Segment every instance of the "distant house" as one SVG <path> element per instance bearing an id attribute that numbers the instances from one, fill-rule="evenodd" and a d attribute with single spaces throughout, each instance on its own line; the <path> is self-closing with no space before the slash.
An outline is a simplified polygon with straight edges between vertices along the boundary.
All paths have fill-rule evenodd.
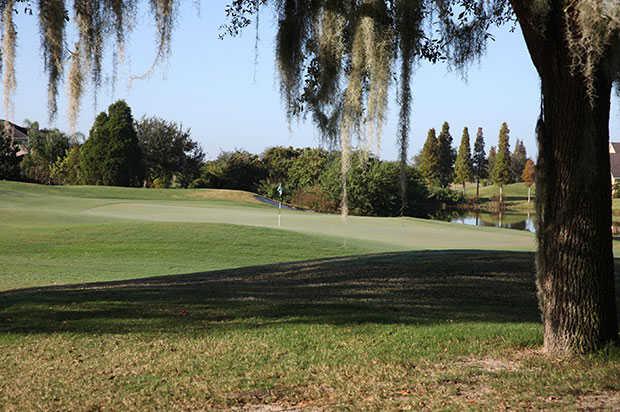
<path id="1" fill-rule="evenodd" d="M 0 127 L 8 128 L 8 133 L 10 137 L 12 137 L 14 143 L 19 149 L 17 156 L 20 157 L 28 154 L 28 145 L 29 141 L 28 136 L 28 129 L 24 127 L 15 124 L 9 121 L 0 120 Z"/>

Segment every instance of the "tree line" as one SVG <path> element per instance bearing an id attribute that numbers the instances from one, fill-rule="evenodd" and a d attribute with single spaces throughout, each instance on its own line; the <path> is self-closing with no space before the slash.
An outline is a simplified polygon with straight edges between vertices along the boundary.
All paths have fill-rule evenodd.
<path id="1" fill-rule="evenodd" d="M 284 189 L 281 199 L 296 206 L 323 212 L 337 212 L 342 205 L 341 152 L 316 148 L 270 147 L 260 154 L 253 154 L 243 150 L 223 152 L 213 160 L 207 160 L 200 146 L 191 136 L 191 131 L 176 123 L 153 117 L 134 120 L 131 109 L 125 101 L 117 101 L 97 116 L 87 137 L 79 135 L 71 136 L 57 129 L 41 129 L 36 121 L 27 123 L 29 141 L 26 155 L 18 159 L 17 152 L 5 130 L 0 131 L 3 135 L 0 150 L 0 179 L 20 180 L 42 184 L 119 186 L 159 188 L 207 188 L 244 190 L 257 193 L 272 199 L 280 198 L 278 185 Z M 399 162 L 385 161 L 362 151 L 354 151 L 346 181 L 349 194 L 349 208 L 354 215 L 393 216 L 403 215 L 425 217 L 433 213 L 441 204 L 458 202 L 462 199 L 454 192 L 437 187 L 428 187 L 419 169 L 410 165 L 406 166 L 407 200 L 403 211 L 400 187 L 401 168 Z"/>
<path id="2" fill-rule="evenodd" d="M 448 122 L 444 122 L 438 137 L 434 128 L 428 131 L 427 138 L 419 155 L 415 157 L 414 162 L 428 186 L 446 188 L 453 184 L 461 185 L 464 196 L 467 183 L 476 183 L 476 200 L 479 196 L 479 188 L 481 183 L 494 183 L 500 188 L 500 203 L 502 199 L 503 186 L 510 183 L 523 182 L 530 188 L 534 182 L 535 176 L 535 169 L 534 162 L 527 157 L 527 152 L 523 141 L 518 139 L 512 152 L 510 150 L 510 131 L 506 122 L 501 125 L 499 133 L 498 145 L 490 148 L 488 155 L 485 150 L 485 139 L 483 129 L 478 127 L 472 154 L 468 127 L 463 128 L 461 140 L 457 151 L 453 146 L 453 140 Z"/>
<path id="3" fill-rule="evenodd" d="M 78 135 L 70 136 L 57 129 L 40 129 L 36 122 L 28 122 L 28 153 L 20 160 L 6 135 L 0 148 L 0 178 L 23 180 L 42 184 L 99 185 L 162 188 L 209 188 L 243 190 L 254 192 L 273 199 L 277 198 L 297 206 L 323 212 L 338 212 L 342 200 L 341 153 L 320 148 L 271 147 L 258 155 L 242 150 L 223 152 L 216 159 L 207 161 L 199 144 L 192 139 L 190 130 L 176 123 L 153 117 L 134 120 L 131 109 L 125 101 L 118 101 L 97 116 L 87 138 Z M 442 205 L 459 203 L 464 200 L 466 182 L 476 182 L 478 191 L 481 182 L 491 182 L 500 186 L 524 180 L 530 187 L 534 178 L 534 167 L 521 140 L 517 140 L 514 151 L 510 151 L 508 126 L 505 122 L 500 129 L 498 146 L 485 151 L 485 140 L 482 128 L 478 129 L 472 154 L 468 128 L 464 128 L 458 152 L 454 147 L 449 125 L 445 122 L 438 137 L 434 129 L 430 129 L 422 151 L 406 169 L 407 197 L 403 203 L 399 185 L 402 171 L 398 162 L 384 161 L 361 151 L 353 151 L 350 171 L 346 179 L 351 213 L 359 215 L 386 216 L 404 215 L 426 217 Z M 449 189 L 452 184 L 463 185 L 463 196 Z M 280 185 L 284 189 L 282 197 L 277 191 Z"/>
<path id="4" fill-rule="evenodd" d="M 28 122 L 28 140 L 27 153 L 21 158 L 17 157 L 18 148 L 11 144 L 12 138 L 6 128 L 0 131 L 0 178 L 46 184 L 126 186 L 131 187 L 188 187 L 200 174 L 200 169 L 204 162 L 205 156 L 199 144 L 191 138 L 191 131 L 178 124 L 155 117 L 134 120 L 131 109 L 125 101 L 118 101 L 96 117 L 87 139 L 79 135 L 70 136 L 57 129 L 40 129 L 37 122 Z"/>

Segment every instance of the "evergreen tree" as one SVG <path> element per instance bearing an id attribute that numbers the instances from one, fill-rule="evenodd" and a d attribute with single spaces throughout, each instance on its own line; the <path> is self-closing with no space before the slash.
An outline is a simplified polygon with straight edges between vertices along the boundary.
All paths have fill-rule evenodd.
<path id="1" fill-rule="evenodd" d="M 438 138 L 438 160 L 439 166 L 438 170 L 439 176 L 439 184 L 445 188 L 453 181 L 454 175 L 454 163 L 456 155 L 455 151 L 452 145 L 453 140 L 450 134 L 448 122 L 444 122 L 441 133 Z"/>
<path id="2" fill-rule="evenodd" d="M 13 145 L 11 137 L 6 135 L 4 126 L 0 124 L 0 180 L 13 180 L 18 179 L 20 174 L 19 159 L 17 156 L 17 148 Z"/>
<path id="3" fill-rule="evenodd" d="M 522 181 L 522 176 L 523 172 L 527 159 L 527 152 L 523 140 L 517 139 L 514 150 L 511 157 L 511 170 L 513 179 L 511 181 L 516 182 Z"/>
<path id="4" fill-rule="evenodd" d="M 525 183 L 528 188 L 528 204 L 530 203 L 531 197 L 531 190 L 532 186 L 535 182 L 535 175 L 536 171 L 534 162 L 530 159 L 527 159 L 523 171 L 522 175 L 522 179 Z"/>
<path id="5" fill-rule="evenodd" d="M 474 176 L 470 145 L 470 139 L 467 126 L 463 130 L 462 137 L 455 164 L 455 182 L 463 185 L 463 193 L 465 196 L 465 187 L 467 182 L 471 182 Z"/>
<path id="6" fill-rule="evenodd" d="M 81 167 L 85 183 L 98 185 L 121 186 L 141 186 L 144 176 L 144 167 L 142 155 L 139 145 L 131 109 L 125 102 L 121 100 L 109 106 L 108 114 L 102 113 L 98 115 L 90 132 L 90 136 L 81 151 Z"/>
<path id="7" fill-rule="evenodd" d="M 488 166 L 488 176 L 486 176 L 492 179 L 492 175 L 494 168 L 495 162 L 497 155 L 497 148 L 494 146 L 492 146 L 489 151 L 488 160 L 487 162 Z"/>
<path id="8" fill-rule="evenodd" d="M 435 129 L 431 128 L 428 132 L 426 141 L 420 154 L 418 163 L 419 170 L 421 174 L 428 186 L 435 186 L 439 184 L 439 162 L 438 143 Z"/>
<path id="9" fill-rule="evenodd" d="M 476 199 L 480 198 L 479 197 L 479 190 L 480 180 L 488 177 L 489 173 L 489 163 L 486 157 L 484 137 L 482 128 L 478 128 L 477 134 L 474 146 L 474 152 L 472 160 L 473 168 L 473 173 L 476 184 Z"/>
<path id="10" fill-rule="evenodd" d="M 509 130 L 508 125 L 504 122 L 501 127 L 499 137 L 498 149 L 492 172 L 492 179 L 495 184 L 499 186 L 500 190 L 500 205 L 503 201 L 503 186 L 511 182 L 512 175 L 511 172 L 511 161 L 509 146 Z"/>

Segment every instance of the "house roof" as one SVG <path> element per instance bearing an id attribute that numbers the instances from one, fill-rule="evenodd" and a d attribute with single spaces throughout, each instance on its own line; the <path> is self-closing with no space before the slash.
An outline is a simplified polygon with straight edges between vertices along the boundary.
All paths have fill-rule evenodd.
<path id="1" fill-rule="evenodd" d="M 18 138 L 27 138 L 28 133 L 28 129 L 24 127 L 15 124 L 9 121 L 4 120 L 0 119 L 0 123 L 3 127 L 6 121 L 13 129 L 15 133 L 15 137 Z"/>
<path id="2" fill-rule="evenodd" d="M 610 160 L 611 174 L 613 178 L 620 178 L 620 143 L 616 143 L 612 142 L 613 143 L 610 143 L 613 148 L 615 152 L 616 153 L 610 153 Z"/>

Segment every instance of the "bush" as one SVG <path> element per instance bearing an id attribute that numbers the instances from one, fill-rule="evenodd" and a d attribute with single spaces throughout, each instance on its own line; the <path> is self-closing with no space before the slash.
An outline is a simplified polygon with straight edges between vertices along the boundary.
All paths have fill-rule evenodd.
<path id="1" fill-rule="evenodd" d="M 73 185 L 77 185 L 82 183 L 82 180 L 80 166 L 80 146 L 73 146 L 64 158 L 57 160 L 52 167 L 50 173 L 51 179 L 54 184 Z"/>
<path id="2" fill-rule="evenodd" d="M 302 188 L 297 190 L 292 197 L 291 203 L 295 206 L 300 208 L 309 209 L 317 212 L 332 213 L 337 211 L 339 206 L 328 193 L 322 190 L 320 186 L 316 185 L 314 186 Z"/>
<path id="3" fill-rule="evenodd" d="M 397 216 L 401 214 L 400 175 L 400 165 L 396 162 L 385 162 L 373 157 L 367 159 L 360 153 L 356 153 L 352 159 L 351 172 L 347 178 L 348 192 L 348 204 L 351 213 L 358 215 L 381 216 Z M 428 192 L 418 172 L 409 166 L 407 172 L 407 208 L 403 214 L 410 216 L 425 216 L 429 213 Z M 340 205 L 342 198 L 342 181 L 341 177 L 340 158 L 336 157 L 320 177 L 320 188 L 327 194 L 331 202 Z"/>

